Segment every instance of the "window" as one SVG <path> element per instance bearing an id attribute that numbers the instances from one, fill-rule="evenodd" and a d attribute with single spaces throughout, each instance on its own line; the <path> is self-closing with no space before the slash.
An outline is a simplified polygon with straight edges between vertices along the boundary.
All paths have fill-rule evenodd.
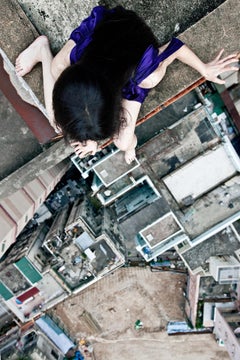
<path id="1" fill-rule="evenodd" d="M 60 358 L 59 357 L 57 353 L 53 348 L 51 351 L 51 355 L 56 359 Z"/>
<path id="2" fill-rule="evenodd" d="M 1 250 L 3 254 L 5 247 L 5 243 L 3 243 L 2 246 L 2 250 Z"/>

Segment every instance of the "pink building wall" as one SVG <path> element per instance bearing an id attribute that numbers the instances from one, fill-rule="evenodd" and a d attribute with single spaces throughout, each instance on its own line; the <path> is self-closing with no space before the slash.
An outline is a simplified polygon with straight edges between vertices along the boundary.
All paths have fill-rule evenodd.
<path id="1" fill-rule="evenodd" d="M 34 212 L 34 204 L 33 200 L 29 197 L 23 189 L 21 189 L 16 192 L 7 198 L 6 198 L 1 201 L 1 205 L 10 216 L 13 221 L 17 224 L 17 235 L 20 233 L 30 219 L 31 219 Z"/>
<path id="2" fill-rule="evenodd" d="M 239 360 L 240 358 L 240 339 L 236 337 L 236 336 L 233 331 L 233 330 L 228 323 L 226 318 L 224 318 L 224 313 L 223 311 L 222 313 L 220 308 L 216 308 L 215 313 L 215 323 L 214 332 L 217 338 L 222 340 L 223 341 L 227 351 L 228 351 L 231 360 Z M 240 316 L 238 313 L 239 320 L 240 322 Z M 226 311 L 225 308 L 224 311 Z"/>
<path id="3" fill-rule="evenodd" d="M 46 198 L 68 169 L 69 167 L 69 162 L 65 161 L 58 164 L 52 168 L 44 172 L 37 178 L 32 181 L 23 188 L 14 193 L 0 202 L 0 259 L 7 250 L 16 240 L 16 238 L 23 229 L 29 220 L 31 219 L 38 208 L 46 199 Z"/>
<path id="4" fill-rule="evenodd" d="M 192 325 L 195 326 L 196 324 L 197 314 L 198 302 L 199 292 L 200 276 L 198 275 L 194 275 L 190 272 L 188 278 L 187 291 L 185 305 L 185 312 L 187 316 L 191 321 Z"/>
<path id="5" fill-rule="evenodd" d="M 37 177 L 36 179 L 35 179 L 29 183 L 23 188 L 33 201 L 34 203 L 34 212 L 36 212 L 36 211 L 39 207 L 45 200 L 45 199 L 48 194 L 48 193 L 45 187 L 42 183 Z"/>
<path id="6" fill-rule="evenodd" d="M 0 228 L 0 256 L 1 258 L 6 251 L 11 245 L 11 244 L 15 242 L 16 237 L 17 227 L 16 223 L 12 220 L 2 207 L 0 205 L 0 223 L 1 221 Z"/>

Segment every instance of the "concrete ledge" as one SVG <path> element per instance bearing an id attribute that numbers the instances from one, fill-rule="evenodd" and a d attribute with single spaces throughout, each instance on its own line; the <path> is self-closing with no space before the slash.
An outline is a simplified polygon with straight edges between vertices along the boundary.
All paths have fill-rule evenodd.
<path id="1" fill-rule="evenodd" d="M 38 34 L 29 19 L 38 27 L 40 33 L 46 34 L 50 39 L 54 52 L 58 51 L 68 38 L 71 31 L 76 26 L 89 14 L 93 6 L 103 3 L 115 6 L 116 1 L 87 1 L 82 3 L 80 8 L 78 0 L 74 0 L 70 2 L 57 0 L 53 0 L 50 4 L 42 0 L 33 0 L 29 1 L 23 0 L 2 0 L 0 6 L 2 16 L 0 22 L 2 34 L 0 45 L 6 53 L 10 60 L 14 62 L 17 56 Z M 216 9 L 200 20 L 194 25 L 178 36 L 205 61 L 212 59 L 223 46 L 226 54 L 240 49 L 240 24 L 239 20 L 240 4 L 239 0 L 227 0 Z M 141 117 L 145 115 L 164 102 L 189 86 L 200 78 L 199 74 L 185 65 L 175 62 L 169 69 L 165 78 L 150 94 L 141 111 Z M 173 25 L 178 21 L 178 14 L 172 10 L 173 19 L 165 19 L 166 27 L 163 26 L 164 13 L 170 14 L 164 1 L 156 5 L 154 1 L 145 1 L 150 4 L 147 14 L 151 11 L 148 20 L 142 4 L 133 3 L 126 0 L 121 3 L 138 12 L 152 26 L 153 30 L 163 42 L 168 40 L 171 27 L 174 34 Z M 25 79 L 37 96 L 42 102 L 42 90 L 40 69 L 35 69 Z M 177 1 L 174 7 L 178 6 L 180 13 L 185 6 Z M 24 10 L 20 8 L 19 2 Z M 153 12 L 156 7 L 156 14 Z M 12 23 L 12 27 L 7 24 Z M 168 21 L 170 25 L 166 26 Z M 194 2 L 193 6 L 197 6 Z"/>
<path id="2" fill-rule="evenodd" d="M 240 23 L 239 19 L 240 9 L 240 2 L 237 0 L 228 0 L 212 12 L 183 33 L 178 37 L 184 42 L 205 62 L 212 60 L 223 47 L 226 55 L 240 50 Z M 166 75 L 160 84 L 156 88 L 151 91 L 147 101 L 144 104 L 141 114 L 142 116 L 149 112 L 160 104 L 179 93 L 185 89 L 200 78 L 200 76 L 197 72 L 185 65 L 176 61 L 170 66 Z"/>
<path id="3" fill-rule="evenodd" d="M 1 15 L 0 20 L 0 28 L 1 34 L 0 43 L 0 47 L 4 52 L 10 61 L 14 64 L 16 58 L 22 50 L 23 50 L 39 35 L 37 31 L 29 20 L 17 1 L 11 0 L 1 0 L 0 5 L 0 11 Z M 31 73 L 32 74 L 26 76 L 25 79 L 27 83 L 41 102 L 43 102 L 42 83 L 41 69 L 38 65 Z"/>

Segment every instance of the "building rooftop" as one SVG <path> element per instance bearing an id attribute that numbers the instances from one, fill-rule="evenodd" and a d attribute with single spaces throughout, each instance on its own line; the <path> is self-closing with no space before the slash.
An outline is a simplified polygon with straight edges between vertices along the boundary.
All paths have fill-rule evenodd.
<path id="1" fill-rule="evenodd" d="M 138 150 L 138 157 L 140 161 L 142 171 L 146 171 L 160 187 L 163 194 L 191 239 L 195 238 L 216 224 L 237 213 L 240 209 L 239 198 L 240 194 L 239 181 L 239 159 L 233 153 L 233 148 L 228 139 L 222 137 L 219 128 L 214 125 L 213 119 L 206 107 L 201 106 L 189 114 L 141 146 Z M 167 187 L 167 189 L 161 186 L 159 181 L 160 177 Z"/>
<path id="2" fill-rule="evenodd" d="M 140 165 L 137 159 L 134 160 L 131 164 L 127 164 L 125 160 L 124 159 L 124 154 L 122 151 L 118 151 L 106 157 L 95 165 L 94 164 L 93 169 L 96 174 L 105 186 L 108 186 L 115 182 L 119 179 L 135 169 L 137 167 Z"/>
<path id="3" fill-rule="evenodd" d="M 139 182 L 135 182 L 133 187 L 127 190 L 130 190 L 115 200 L 113 207 L 115 211 L 118 223 L 123 221 L 130 216 L 145 207 L 149 204 L 155 201 L 162 196 L 159 193 L 154 187 L 150 180 L 147 176 L 140 179 L 139 178 Z"/>
<path id="4" fill-rule="evenodd" d="M 193 272 L 195 270 L 202 266 L 208 273 L 208 265 L 207 261 L 211 256 L 220 255 L 234 255 L 236 250 L 240 248 L 239 234 L 237 235 L 233 226 L 230 226 L 225 228 L 225 229 L 210 237 L 204 241 L 181 254 L 182 257 L 188 265 Z"/>
<path id="5" fill-rule="evenodd" d="M 237 175 L 222 184 L 195 201 L 193 205 L 188 207 L 181 212 L 180 216 L 180 220 L 190 237 L 192 239 L 196 238 L 206 231 L 210 228 L 230 217 L 235 215 L 239 213 L 240 209 L 240 176 Z"/>
<path id="6" fill-rule="evenodd" d="M 110 243 L 110 239 L 108 237 L 104 236 L 96 240 L 93 236 L 91 239 L 91 243 L 86 244 L 86 239 L 80 236 L 76 242 L 74 240 L 65 247 L 58 248 L 58 262 L 52 266 L 61 279 L 63 279 L 72 292 L 76 290 L 92 281 L 96 278 L 101 276 L 115 267 L 123 264 L 122 260 L 118 253 L 116 253 Z"/>
<path id="7" fill-rule="evenodd" d="M 11 291 L 13 297 L 13 293 L 16 296 L 20 294 L 25 291 L 31 287 L 31 284 L 21 272 L 17 270 L 14 264 L 10 264 L 3 270 L 2 268 L 1 275 L 1 281 L 4 282 L 5 286 Z"/>
<path id="8" fill-rule="evenodd" d="M 151 163 L 151 167 L 158 177 L 162 177 L 173 171 L 184 164 L 218 143 L 219 139 L 210 122 L 210 116 L 205 107 L 201 106 L 195 110 L 190 106 L 191 98 L 187 97 L 185 100 L 185 107 L 189 106 L 192 110 L 191 113 L 186 116 L 182 112 L 182 118 L 179 118 L 174 124 L 170 124 L 166 129 L 146 143 L 141 146 L 138 151 L 139 159 L 145 160 Z"/>
<path id="9" fill-rule="evenodd" d="M 155 246 L 165 240 L 181 231 L 182 229 L 179 223 L 177 222 L 172 213 L 168 213 L 150 225 L 140 231 L 141 236 L 146 240 L 148 244 L 151 248 Z"/>
<path id="10" fill-rule="evenodd" d="M 232 161 L 225 150 L 224 145 L 220 145 L 211 150 L 210 150 L 183 166 L 163 179 L 164 182 L 173 196 L 180 205 L 188 205 L 189 201 L 193 202 L 202 195 L 208 192 L 219 184 L 223 183 L 237 173 L 237 170 Z"/>
<path id="11" fill-rule="evenodd" d="M 136 244 L 136 235 L 143 229 L 157 220 L 164 215 L 169 212 L 169 207 L 166 201 L 163 197 L 161 197 L 150 204 L 149 204 L 143 208 L 139 211 L 135 213 L 130 217 L 128 217 L 122 222 L 119 225 L 120 232 L 123 234 L 125 240 L 126 248 L 130 251 L 134 253 L 137 251 L 135 250 Z"/>
<path id="12" fill-rule="evenodd" d="M 216 301 L 220 300 L 225 299 L 229 301 L 230 299 L 230 288 L 229 284 L 220 284 L 216 281 L 214 279 L 212 276 L 204 276 L 200 278 L 199 291 L 199 300 L 205 300 L 212 299 L 212 301 Z"/>

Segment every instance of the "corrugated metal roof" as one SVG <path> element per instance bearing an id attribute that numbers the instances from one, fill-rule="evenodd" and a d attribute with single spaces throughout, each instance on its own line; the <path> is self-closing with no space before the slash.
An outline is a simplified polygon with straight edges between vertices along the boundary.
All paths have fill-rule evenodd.
<path id="1" fill-rule="evenodd" d="M 63 354 L 66 354 L 69 349 L 73 347 L 75 347 L 75 345 L 55 323 L 47 316 L 43 316 L 35 321 L 38 326 L 48 337 L 59 349 Z"/>
<path id="2" fill-rule="evenodd" d="M 13 295 L 9 289 L 0 281 L 0 295 L 5 299 L 3 300 L 8 300 L 13 297 Z"/>
<path id="3" fill-rule="evenodd" d="M 75 239 L 75 244 L 83 251 L 90 247 L 94 242 L 93 238 L 86 232 L 83 232 L 82 234 Z"/>
<path id="4" fill-rule="evenodd" d="M 42 278 L 41 274 L 40 274 L 28 260 L 27 258 L 23 257 L 23 258 L 16 262 L 15 264 L 16 266 L 27 279 L 33 284 L 41 280 Z"/>
<path id="5" fill-rule="evenodd" d="M 17 297 L 17 300 L 22 303 L 28 299 L 39 293 L 39 289 L 35 287 L 32 288 L 24 293 Z"/>

